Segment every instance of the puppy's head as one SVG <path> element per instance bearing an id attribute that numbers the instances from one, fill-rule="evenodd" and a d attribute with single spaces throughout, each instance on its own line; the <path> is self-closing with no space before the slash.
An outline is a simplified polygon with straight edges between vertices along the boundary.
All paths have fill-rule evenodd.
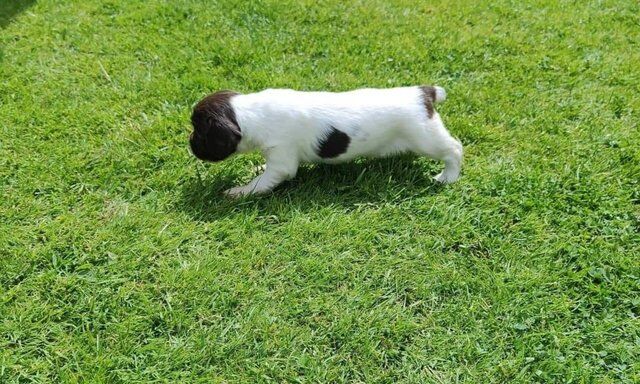
<path id="1" fill-rule="evenodd" d="M 233 154 L 236 150 L 241 138 L 241 130 L 236 120 L 235 113 L 229 99 L 239 94 L 231 91 L 221 91 L 210 95 L 201 100 L 195 107 L 191 116 L 191 120 L 194 130 L 190 137 L 190 146 L 193 153 L 199 159 L 210 161 L 221 161 Z"/>

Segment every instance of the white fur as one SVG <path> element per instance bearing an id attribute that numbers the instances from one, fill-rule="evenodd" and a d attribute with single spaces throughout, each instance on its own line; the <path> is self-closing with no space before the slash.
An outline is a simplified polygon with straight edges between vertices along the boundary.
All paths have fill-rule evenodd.
<path id="1" fill-rule="evenodd" d="M 360 156 L 385 156 L 405 152 L 412 152 L 445 161 L 445 169 L 436 178 L 439 182 L 450 183 L 458 180 L 462 159 L 462 145 L 450 135 L 436 111 L 429 119 L 422 92 L 418 86 L 387 89 L 363 89 L 340 93 L 320 92 L 304 92 L 282 89 L 269 89 L 257 93 L 233 96 L 230 101 L 242 132 L 242 137 L 237 152 L 260 150 L 266 159 L 266 171 L 244 186 L 236 187 L 226 191 L 228 195 L 237 196 L 270 191 L 282 181 L 294 177 L 301 162 L 320 162 L 335 163 L 348 161 Z M 332 159 L 322 159 L 316 152 L 320 141 L 330 133 L 332 126 L 348 135 L 351 140 L 346 152 Z M 436 86 L 436 102 L 444 100 L 446 96 L 444 89 Z"/>

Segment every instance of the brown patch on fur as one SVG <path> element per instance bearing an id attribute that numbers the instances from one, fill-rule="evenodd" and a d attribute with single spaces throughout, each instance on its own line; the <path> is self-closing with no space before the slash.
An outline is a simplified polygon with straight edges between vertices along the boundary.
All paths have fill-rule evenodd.
<path id="1" fill-rule="evenodd" d="M 320 141 L 318 151 L 318 156 L 322 158 L 334 158 L 346 152 L 351 140 L 351 138 L 345 133 L 331 126 L 331 132 L 324 138 Z"/>
<path id="2" fill-rule="evenodd" d="M 422 92 L 423 100 L 427 114 L 430 119 L 433 117 L 434 111 L 434 105 L 436 98 L 436 89 L 432 86 L 419 86 Z"/>

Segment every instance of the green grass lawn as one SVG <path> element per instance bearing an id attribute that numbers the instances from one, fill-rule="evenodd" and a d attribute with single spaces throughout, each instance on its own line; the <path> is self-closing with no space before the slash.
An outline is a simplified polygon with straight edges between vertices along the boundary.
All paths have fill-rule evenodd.
<path id="1" fill-rule="evenodd" d="M 147 383 L 151 382 L 240 383 L 294 382 L 307 383 L 504 383 L 508 382 L 639 383 L 640 371 L 640 4 L 636 1 L 341 1 L 0 0 L 0 383 Z M 438 108 L 449 129 L 466 146 L 463 176 L 455 185 L 437 186 L 431 179 L 443 165 L 427 159 L 404 157 L 332 166 L 304 166 L 296 178 L 269 195 L 234 201 L 221 197 L 222 190 L 251 179 L 262 160 L 259 154 L 242 155 L 217 165 L 198 162 L 187 149 L 191 105 L 218 88 L 249 92 L 271 87 L 337 91 L 363 87 L 386 87 L 435 83 L 448 89 L 448 100 Z"/>

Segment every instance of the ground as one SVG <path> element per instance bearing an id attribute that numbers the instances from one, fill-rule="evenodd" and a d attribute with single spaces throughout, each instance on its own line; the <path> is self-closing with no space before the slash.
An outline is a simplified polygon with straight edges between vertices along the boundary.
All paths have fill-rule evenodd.
<path id="1" fill-rule="evenodd" d="M 640 383 L 640 4 L 635 1 L 417 1 L 413 0 L 327 1 L 0 0 L 0 383 L 143 383 L 158 382 L 213 383 L 254 382 L 471 383 L 530 382 Z M 235 201 L 224 198 L 221 191 L 251 178 L 261 161 L 259 154 L 242 155 L 220 164 L 203 164 L 188 153 L 189 109 L 206 93 L 223 88 L 247 93 L 269 87 L 340 91 L 361 87 L 386 87 L 421 84 L 444 86 L 449 98 L 438 109 L 449 129 L 466 147 L 462 178 L 455 184 L 439 187 L 431 179 L 443 166 L 431 160 L 407 157 L 334 166 L 308 166 L 272 194 Z"/>

